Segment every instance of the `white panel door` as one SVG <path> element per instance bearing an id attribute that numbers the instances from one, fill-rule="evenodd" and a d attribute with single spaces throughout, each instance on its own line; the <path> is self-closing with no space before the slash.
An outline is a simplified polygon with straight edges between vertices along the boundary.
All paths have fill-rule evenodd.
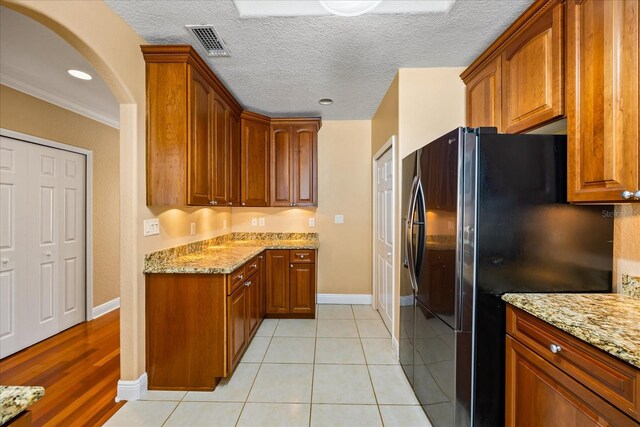
<path id="1" fill-rule="evenodd" d="M 4 357 L 53 335 L 84 320 L 86 303 L 85 240 L 85 206 L 86 158 L 82 155 L 13 139 L 2 137 L 0 143 L 0 357 Z"/>
<path id="2" fill-rule="evenodd" d="M 60 313 L 60 329 L 65 329 L 85 320 L 86 291 L 85 277 L 85 156 L 65 151 L 60 151 L 61 181 L 60 189 L 61 193 L 61 215 L 59 223 L 60 237 Z"/>
<path id="3" fill-rule="evenodd" d="M 27 320 L 28 311 L 19 306 L 28 300 L 27 279 L 27 220 L 27 179 L 28 145 L 11 139 L 0 137 L 0 357 L 13 353 L 23 348 L 22 339 L 19 329 Z"/>
<path id="4" fill-rule="evenodd" d="M 393 208 L 393 152 L 390 148 L 376 161 L 377 176 L 376 195 L 377 199 L 376 232 L 376 267 L 377 307 L 380 314 L 388 329 L 392 332 L 392 320 L 394 316 L 393 291 Z"/>

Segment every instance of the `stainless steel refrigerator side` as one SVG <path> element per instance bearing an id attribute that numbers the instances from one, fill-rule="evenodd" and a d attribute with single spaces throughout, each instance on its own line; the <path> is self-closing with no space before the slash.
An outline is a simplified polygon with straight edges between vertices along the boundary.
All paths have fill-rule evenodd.
<path id="1" fill-rule="evenodd" d="M 477 234 L 476 230 L 477 212 L 477 138 L 475 134 L 470 132 L 465 132 L 463 141 L 462 160 L 462 185 L 461 200 L 463 212 L 462 217 L 462 232 L 460 249 L 462 278 L 461 282 L 460 321 L 460 329 L 456 335 L 456 426 L 472 426 L 474 409 L 473 391 L 475 387 L 474 358 L 474 336 L 476 264 L 476 242 Z"/>
<path id="2" fill-rule="evenodd" d="M 412 153 L 403 159 L 402 169 L 401 190 L 401 211 L 402 217 L 401 239 L 402 257 L 400 285 L 400 298 L 399 317 L 400 321 L 399 330 L 399 355 L 400 363 L 410 383 L 413 385 L 414 381 L 414 347 L 415 315 L 415 305 L 414 292 L 411 282 L 407 259 L 408 255 L 407 250 L 407 232 L 409 216 L 409 205 L 412 197 L 411 190 L 413 179 L 416 175 L 416 154 Z"/>

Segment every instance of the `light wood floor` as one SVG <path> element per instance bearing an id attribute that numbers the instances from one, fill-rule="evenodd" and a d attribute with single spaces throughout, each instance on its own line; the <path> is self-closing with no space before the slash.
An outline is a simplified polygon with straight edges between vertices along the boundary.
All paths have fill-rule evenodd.
<path id="1" fill-rule="evenodd" d="M 115 310 L 97 319 L 75 326 L 48 339 L 0 361 L 0 385 L 35 385 L 45 387 L 45 397 L 31 407 L 34 426 L 53 425 L 101 425 L 124 403 L 116 404 L 114 400 L 120 372 L 119 345 L 119 310 Z"/>

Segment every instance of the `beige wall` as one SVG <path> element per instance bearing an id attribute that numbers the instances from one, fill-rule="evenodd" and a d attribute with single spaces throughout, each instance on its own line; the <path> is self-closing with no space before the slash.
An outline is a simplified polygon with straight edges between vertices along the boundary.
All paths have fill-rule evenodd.
<path id="1" fill-rule="evenodd" d="M 621 278 L 622 274 L 628 274 L 634 276 L 640 276 L 640 204 L 618 205 L 615 209 L 616 217 L 614 220 L 614 266 L 615 272 L 614 283 L 620 290 Z"/>
<path id="2" fill-rule="evenodd" d="M 118 297 L 120 293 L 119 222 L 119 130 L 8 87 L 0 85 L 0 127 L 30 135 L 93 151 L 93 302 L 94 307 Z"/>
<path id="3" fill-rule="evenodd" d="M 232 208 L 233 231 L 256 232 L 318 232 L 320 237 L 317 292 L 323 294 L 372 294 L 371 266 L 371 121 L 324 121 L 318 136 L 318 207 L 301 209 L 277 208 Z M 265 217 L 266 227 L 251 227 L 252 217 Z M 344 215 L 345 224 L 333 224 L 336 213 Z M 316 228 L 308 227 L 308 218 L 316 218 Z"/>
<path id="4" fill-rule="evenodd" d="M 388 89 L 371 121 L 371 154 L 375 154 L 389 139 L 392 136 L 398 136 L 399 122 L 399 77 L 397 73 Z"/>

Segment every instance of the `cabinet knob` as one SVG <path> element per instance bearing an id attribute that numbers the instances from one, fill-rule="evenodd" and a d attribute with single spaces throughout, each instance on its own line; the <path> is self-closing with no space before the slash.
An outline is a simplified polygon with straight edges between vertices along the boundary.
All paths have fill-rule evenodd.
<path id="1" fill-rule="evenodd" d="M 549 347 L 550 351 L 555 354 L 560 353 L 562 349 L 559 345 L 553 344 L 552 343 Z"/>
<path id="2" fill-rule="evenodd" d="M 293 268 L 293 264 L 290 264 L 290 267 Z"/>
<path id="3" fill-rule="evenodd" d="M 621 195 L 623 199 L 627 200 L 634 196 L 634 195 L 635 194 L 630 191 L 624 190 Z"/>
<path id="4" fill-rule="evenodd" d="M 249 286 L 252 284 L 252 281 L 247 281 L 244 285 L 248 287 Z"/>
<path id="5" fill-rule="evenodd" d="M 234 204 L 232 202 L 228 202 L 227 205 L 231 206 Z"/>
<path id="6" fill-rule="evenodd" d="M 290 206 L 293 206 L 293 203 L 290 203 Z"/>
<path id="7" fill-rule="evenodd" d="M 214 200 L 209 202 L 211 203 L 209 204 L 213 205 L 217 205 L 217 201 Z"/>
<path id="8" fill-rule="evenodd" d="M 293 206 L 296 206 L 296 203 L 293 203 Z"/>
<path id="9" fill-rule="evenodd" d="M 634 194 L 634 196 L 635 198 L 640 200 L 640 190 L 638 191 Z"/>
<path id="10" fill-rule="evenodd" d="M 242 202 L 242 206 L 246 206 L 246 203 L 244 202 Z"/>
<path id="11" fill-rule="evenodd" d="M 236 277 L 240 280 L 242 280 L 244 276 L 242 275 L 244 274 L 240 274 L 240 275 Z"/>

